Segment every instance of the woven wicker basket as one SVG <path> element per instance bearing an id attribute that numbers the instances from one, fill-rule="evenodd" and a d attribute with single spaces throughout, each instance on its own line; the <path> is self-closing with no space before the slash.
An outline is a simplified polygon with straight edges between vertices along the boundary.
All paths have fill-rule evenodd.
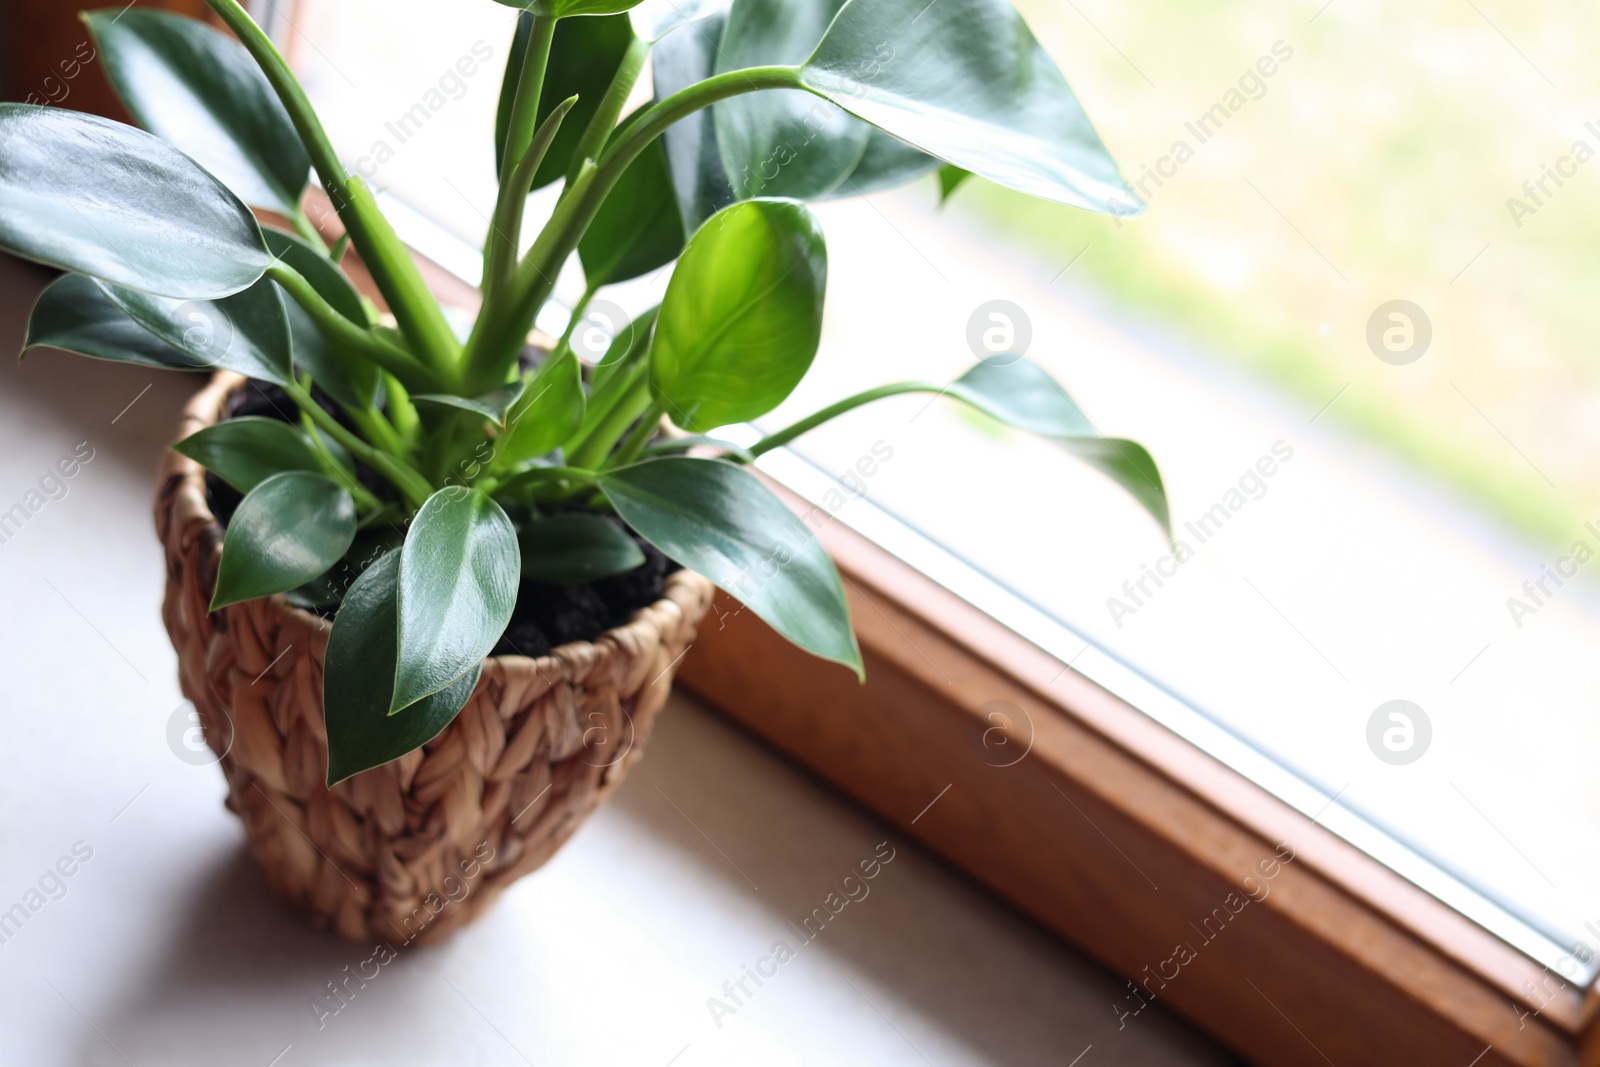
<path id="1" fill-rule="evenodd" d="M 222 529 L 207 505 L 202 469 L 190 459 L 167 452 L 154 514 L 168 565 L 163 617 L 179 658 L 181 689 L 196 706 L 208 744 L 219 757 L 229 785 L 227 806 L 244 821 L 250 847 L 278 893 L 345 937 L 400 943 L 434 941 L 473 918 L 511 882 L 541 866 L 618 784 L 639 756 L 670 690 L 674 669 L 711 601 L 712 586 L 686 569 L 668 576 L 662 598 L 594 641 L 568 644 L 541 658 L 491 657 L 462 713 L 436 739 L 396 760 L 325 788 L 326 740 L 320 693 L 330 622 L 271 597 L 207 612 L 221 552 Z M 218 420 L 227 397 L 245 379 L 221 372 L 186 407 L 182 436 Z"/>

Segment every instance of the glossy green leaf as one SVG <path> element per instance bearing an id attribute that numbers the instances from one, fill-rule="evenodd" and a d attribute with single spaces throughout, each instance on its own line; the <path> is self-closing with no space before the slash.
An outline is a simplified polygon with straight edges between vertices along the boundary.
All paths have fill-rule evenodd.
<path id="1" fill-rule="evenodd" d="M 851 626 L 840 576 L 810 529 L 750 472 L 719 460 L 665 457 L 602 474 L 599 484 L 618 514 L 636 531 L 670 557 L 695 570 L 738 599 L 790 641 L 814 655 L 845 664 L 861 675 L 864 668 Z"/>
<path id="2" fill-rule="evenodd" d="M 827 267 L 826 248 L 819 224 L 808 209 L 793 201 L 755 200 L 735 204 L 712 217 L 689 244 L 674 271 L 661 307 L 650 352 L 651 388 L 676 424 L 695 433 L 754 419 L 776 407 L 803 377 L 818 349 Z"/>
<path id="3" fill-rule="evenodd" d="M 660 139 L 686 235 L 692 235 L 710 215 L 736 200 L 717 149 L 712 107 L 694 113 L 669 127 Z M 718 12 L 667 35 L 652 51 L 651 61 L 654 92 L 657 102 L 712 75 L 727 15 Z"/>
<path id="4" fill-rule="evenodd" d="M 212 370 L 212 365 L 170 346 L 128 316 L 97 281 L 81 274 L 67 274 L 55 280 L 41 293 L 32 310 L 23 352 L 39 347 L 51 347 L 93 358 L 169 370 Z"/>
<path id="5" fill-rule="evenodd" d="M 523 395 L 527 383 L 519 380 L 476 397 L 464 397 L 448 394 L 416 394 L 410 398 L 415 402 L 443 406 L 480 415 L 499 426 L 504 426 L 507 420 L 507 413 Z"/>
<path id="6" fill-rule="evenodd" d="M 378 366 L 330 341 L 305 310 L 285 293 L 280 298 L 286 312 L 296 368 L 310 373 L 314 381 L 336 401 L 360 409 L 376 404 L 382 377 Z M 303 276 L 330 306 L 357 325 L 366 326 L 368 318 L 360 297 L 345 275 L 331 260 L 297 236 L 265 226 L 262 233 L 269 251 Z"/>
<path id="7" fill-rule="evenodd" d="M 243 493 L 248 493 L 268 477 L 280 472 L 293 470 L 322 473 L 324 468 L 312 443 L 301 429 L 279 420 L 261 417 L 240 417 L 207 426 L 173 445 L 174 450 L 200 464 Z"/>
<path id="8" fill-rule="evenodd" d="M 632 570 L 645 562 L 644 555 L 632 538 L 615 523 L 600 515 L 584 513 L 564 513 L 534 520 L 524 525 L 520 534 L 521 572 L 524 579 L 557 584 L 577 584 Z"/>
<path id="9" fill-rule="evenodd" d="M 496 459 L 507 466 L 546 456 L 571 438 L 581 424 L 586 412 L 586 400 L 582 384 L 580 367 L 575 355 L 569 349 L 556 359 L 546 361 L 529 383 L 519 403 L 508 414 L 508 432 L 497 446 Z"/>
<path id="10" fill-rule="evenodd" d="M 226 184 L 244 201 L 288 216 L 296 213 L 309 176 L 310 160 L 287 113 L 259 67 L 235 39 L 200 20 L 156 10 L 120 6 L 86 14 L 85 21 L 93 35 L 108 79 L 130 114 L 143 128 L 169 141 Z"/>
<path id="11" fill-rule="evenodd" d="M 684 249 L 685 235 L 662 145 L 655 140 L 626 169 L 580 241 L 578 251 L 588 285 L 592 288 L 636 278 L 671 262 Z"/>
<path id="12" fill-rule="evenodd" d="M 783 89 L 741 95 L 718 103 L 712 111 L 716 137 L 724 169 L 736 194 L 742 198 L 765 196 L 816 198 L 833 191 L 859 165 L 866 150 L 871 130 L 828 101 L 803 91 Z M 733 0 L 716 63 L 717 73 L 758 66 L 802 63 L 811 55 L 843 4 L 843 0 Z"/>
<path id="13" fill-rule="evenodd" d="M 559 18 L 608 15 L 625 12 L 639 4 L 642 0 L 495 0 L 499 3 L 535 14 Z"/>
<path id="14" fill-rule="evenodd" d="M 332 785 L 355 774 L 398 758 L 432 740 L 455 718 L 475 688 L 483 665 L 477 664 L 445 688 L 414 703 L 398 716 L 389 713 L 397 660 L 398 594 L 401 554 L 391 550 L 367 567 L 345 594 L 328 640 L 324 666 L 323 701 L 328 743 L 327 785 Z"/>
<path id="15" fill-rule="evenodd" d="M 1160 472 L 1149 452 L 1134 440 L 1103 437 L 1062 388 L 1046 371 L 1024 358 L 1004 355 L 991 357 L 975 365 L 946 389 L 944 395 L 964 401 L 1004 423 L 1048 438 L 1107 475 L 1133 497 L 1171 536 L 1169 507 Z"/>
<path id="16" fill-rule="evenodd" d="M 292 350 L 288 320 L 279 286 L 265 277 L 245 291 L 216 300 L 182 300 L 106 284 L 102 286 L 113 301 L 137 323 L 202 365 L 235 371 L 249 377 L 284 385 L 292 381 Z"/>
<path id="17" fill-rule="evenodd" d="M 355 507 L 349 491 L 321 474 L 295 470 L 274 474 L 259 483 L 246 495 L 227 526 L 211 609 L 293 589 L 320 575 L 346 555 L 356 532 Z"/>
<path id="18" fill-rule="evenodd" d="M 644 0 L 631 6 L 630 17 L 634 31 L 641 39 L 654 43 L 662 41 L 683 25 L 715 18 L 725 14 L 731 0 Z M 717 30 L 720 35 L 720 23 Z"/>
<path id="19" fill-rule="evenodd" d="M 399 587 L 398 651 L 390 709 L 391 715 L 444 688 L 481 663 L 505 631 L 515 605 L 520 569 L 516 532 L 499 505 L 480 492 L 455 486 L 434 493 L 412 519 L 401 555 Z"/>
<path id="20" fill-rule="evenodd" d="M 219 181 L 162 139 L 120 123 L 53 107 L 0 103 L 0 249 L 52 266 L 137 289 L 183 299 L 219 298 L 246 288 L 260 278 L 271 261 L 250 210 Z"/>
<path id="21" fill-rule="evenodd" d="M 871 128 L 864 154 L 855 168 L 830 195 L 838 198 L 870 194 L 903 185 L 939 168 L 941 161 L 879 130 Z"/>
<path id="22" fill-rule="evenodd" d="M 594 115 L 634 36 L 627 14 L 567 19 L 557 22 L 537 112 L 537 123 L 541 124 L 558 105 L 575 94 L 579 99 L 564 119 L 536 173 L 532 188 L 537 189 L 565 177 L 585 128 Z M 517 81 L 525 57 L 533 16 L 525 12 L 520 18 L 508 60 L 496 124 L 496 166 L 500 167 L 509 126 Z"/>
<path id="23" fill-rule="evenodd" d="M 817 49 L 800 70 L 801 83 L 855 115 L 934 156 L 1015 190 L 1073 206 L 1116 215 L 1135 215 L 1143 206 L 1127 186 L 1061 73 L 1007 0 L 852 0 L 841 11 Z"/>

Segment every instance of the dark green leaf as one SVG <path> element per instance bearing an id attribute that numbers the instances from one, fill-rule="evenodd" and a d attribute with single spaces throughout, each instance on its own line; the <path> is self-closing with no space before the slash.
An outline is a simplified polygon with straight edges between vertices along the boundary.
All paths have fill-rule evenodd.
<path id="1" fill-rule="evenodd" d="M 435 492 L 413 518 L 401 555 L 399 599 L 398 652 L 390 710 L 392 715 L 451 684 L 482 661 L 506 630 L 516 601 L 520 567 L 515 529 L 499 506 L 480 492 L 456 486 Z"/>
<path id="2" fill-rule="evenodd" d="M 410 398 L 416 402 L 445 406 L 480 415 L 500 426 L 505 426 L 508 411 L 522 396 L 528 384 L 520 380 L 476 397 L 463 397 L 447 394 L 417 394 Z"/>
<path id="3" fill-rule="evenodd" d="M 662 304 L 650 352 L 651 387 L 677 425 L 696 432 L 754 419 L 776 407 L 803 377 L 818 349 L 827 267 L 826 249 L 821 231 L 811 211 L 793 201 L 755 200 L 735 204 L 712 217 L 689 244 L 674 271 Z"/>
<path id="4" fill-rule="evenodd" d="M 618 514 L 636 531 L 669 556 L 701 574 L 737 598 L 791 642 L 814 655 L 845 664 L 861 675 L 863 667 L 838 572 L 810 530 L 750 472 L 719 460 L 664 457 L 601 475 L 600 484 Z"/>
<path id="5" fill-rule="evenodd" d="M 833 198 L 864 195 L 903 185 L 939 168 L 940 164 L 938 160 L 884 132 L 871 128 L 865 151 L 857 166 L 832 193 Z"/>
<path id="6" fill-rule="evenodd" d="M 1108 476 L 1138 501 L 1170 537 L 1170 514 L 1162 478 L 1153 458 L 1143 446 L 1129 439 L 1103 437 L 1057 382 L 1039 366 L 1020 357 L 1001 355 L 981 361 L 945 390 L 945 395 L 964 401 L 1004 423 L 1051 439 Z"/>
<path id="7" fill-rule="evenodd" d="M 747 94 L 720 102 L 712 109 L 716 138 L 724 168 L 736 194 L 742 198 L 762 196 L 820 197 L 834 190 L 861 163 L 871 130 L 833 104 L 803 91 L 784 89 Z M 806 62 L 843 4 L 843 0 L 733 0 L 715 68 L 720 73 L 748 67 Z"/>
<path id="8" fill-rule="evenodd" d="M 162 139 L 120 123 L 53 107 L 0 103 L 0 248 L 29 259 L 129 287 L 183 299 L 217 298 L 242 290 L 259 279 L 271 262 L 249 209 L 220 182 Z"/>
<path id="9" fill-rule="evenodd" d="M 502 463 L 510 465 L 545 456 L 571 438 L 584 419 L 586 404 L 579 363 L 569 349 L 557 359 L 547 360 L 528 384 L 520 402 L 513 407 L 508 417 L 509 428 L 502 444 L 498 445 L 496 459 Z"/>
<path id="10" fill-rule="evenodd" d="M 199 463 L 241 492 L 248 493 L 258 484 L 277 472 L 293 470 L 322 473 L 324 468 L 309 438 L 299 429 L 277 419 L 243 416 L 207 426 L 172 446 L 175 451 Z"/>
<path id="11" fill-rule="evenodd" d="M 524 579 L 557 584 L 577 584 L 632 570 L 646 561 L 636 542 L 613 522 L 599 515 L 583 513 L 565 513 L 534 520 L 525 525 L 520 534 L 521 572 Z"/>
<path id="12" fill-rule="evenodd" d="M 310 160 L 284 107 L 255 62 L 235 39 L 198 20 L 161 11 L 121 6 L 87 14 L 85 19 L 95 39 L 108 79 L 131 115 L 142 127 L 174 144 L 247 202 L 287 215 L 295 215 L 310 172 Z"/>
<path id="13" fill-rule="evenodd" d="M 165 343 L 129 317 L 94 279 L 78 274 L 67 274 L 54 281 L 40 294 L 31 314 L 23 353 L 44 345 L 93 358 L 170 370 L 211 370 L 213 366 Z"/>
<path id="14" fill-rule="evenodd" d="M 653 141 L 627 168 L 599 210 L 577 249 L 590 288 L 630 280 L 671 262 L 684 249 L 684 230 L 661 143 Z"/>
<path id="15" fill-rule="evenodd" d="M 627 14 L 567 19 L 557 22 L 537 113 L 537 123 L 541 123 L 562 102 L 575 94 L 580 99 L 566 115 L 535 176 L 533 189 L 564 178 L 585 129 L 594 115 L 634 36 Z M 500 165 L 508 131 L 516 84 L 525 57 L 533 15 L 521 14 L 509 57 L 496 125 L 497 169 Z"/>
<path id="16" fill-rule="evenodd" d="M 276 283 L 264 278 L 246 290 L 217 300 L 184 300 L 106 284 L 102 286 L 113 301 L 135 321 L 168 344 L 188 354 L 194 360 L 206 366 L 236 371 L 249 377 L 284 385 L 292 382 L 291 340 L 282 296 Z"/>
<path id="17" fill-rule="evenodd" d="M 328 641 L 324 667 L 323 698 L 328 744 L 327 785 L 332 785 L 359 772 L 393 760 L 432 740 L 454 719 L 475 688 L 483 665 L 477 664 L 444 689 L 421 699 L 397 716 L 388 714 L 397 661 L 398 593 L 401 552 L 393 550 L 376 560 L 356 579 L 344 597 Z"/>
<path id="18" fill-rule="evenodd" d="M 323 573 L 345 555 L 356 533 L 355 507 L 348 491 L 323 475 L 301 471 L 284 471 L 264 479 L 247 494 L 227 526 L 211 609 L 296 588 Z"/>
<path id="19" fill-rule="evenodd" d="M 301 306 L 283 293 L 282 301 L 288 320 L 295 365 L 313 377 L 314 381 L 335 400 L 350 407 L 365 408 L 376 404 L 381 378 L 378 366 L 330 341 Z M 299 237 L 265 226 L 262 232 L 269 251 L 300 273 L 329 305 L 357 325 L 366 326 L 368 318 L 360 297 L 341 270 L 330 260 Z"/>
<path id="20" fill-rule="evenodd" d="M 801 83 L 857 116 L 939 158 L 1008 187 L 1057 202 L 1116 215 L 1134 215 L 1143 207 L 1121 178 L 1114 163 L 1061 74 L 1008 0 L 853 0 L 844 7 L 816 51 L 801 69 Z"/>
<path id="21" fill-rule="evenodd" d="M 710 215 L 736 199 L 721 162 L 714 130 L 713 109 L 702 109 L 669 127 L 661 139 L 685 233 L 691 236 Z M 727 16 L 718 12 L 667 36 L 654 48 L 651 59 L 654 94 L 657 101 L 711 76 Z"/>

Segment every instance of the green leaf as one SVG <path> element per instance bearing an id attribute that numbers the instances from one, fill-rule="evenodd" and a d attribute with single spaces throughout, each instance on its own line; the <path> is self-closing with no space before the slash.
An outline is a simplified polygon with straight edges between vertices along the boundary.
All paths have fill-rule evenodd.
<path id="1" fill-rule="evenodd" d="M 617 513 L 635 530 L 663 552 L 702 575 L 738 599 L 790 641 L 810 653 L 851 667 L 860 677 L 864 670 L 838 572 L 810 530 L 750 472 L 719 460 L 665 457 L 603 474 L 598 481 Z"/>
<path id="2" fill-rule="evenodd" d="M 763 196 L 820 197 L 834 190 L 859 165 L 866 150 L 870 129 L 833 105 L 804 91 L 783 89 L 743 95 L 719 102 L 713 109 L 713 121 L 722 162 L 734 192 L 741 198 Z M 733 0 L 715 67 L 718 73 L 758 66 L 803 63 L 811 55 L 843 4 L 843 0 Z"/>
<path id="3" fill-rule="evenodd" d="M 723 167 L 716 141 L 712 107 L 698 111 L 668 128 L 660 139 L 686 235 L 692 235 L 710 215 L 736 199 Z M 654 95 L 656 102 L 711 76 L 727 15 L 718 12 L 666 36 L 654 49 L 651 58 Z"/>
<path id="4" fill-rule="evenodd" d="M 330 341 L 300 304 L 283 294 L 281 301 L 287 314 L 295 366 L 305 371 L 335 400 L 350 407 L 364 408 L 376 405 L 381 378 L 378 366 Z M 303 276 L 328 304 L 359 327 L 369 322 L 361 298 L 344 274 L 331 260 L 297 236 L 265 226 L 262 234 L 270 252 Z"/>
<path id="5" fill-rule="evenodd" d="M 685 235 L 662 145 L 655 140 L 627 167 L 579 243 L 578 253 L 590 288 L 624 281 L 643 275 L 674 260 L 684 248 Z"/>
<path id="6" fill-rule="evenodd" d="M 508 414 L 508 433 L 497 449 L 497 463 L 510 465 L 545 456 L 570 439 L 585 418 L 586 402 L 578 359 L 567 349 L 559 358 L 547 360 L 529 383 L 519 403 Z"/>
<path id="7" fill-rule="evenodd" d="M 398 715 L 389 715 L 397 658 L 398 594 L 401 554 L 392 550 L 375 561 L 359 576 L 346 593 L 329 637 L 324 664 L 323 698 L 328 744 L 327 784 L 331 786 L 355 774 L 398 758 L 432 740 L 455 718 L 475 688 L 481 672 L 481 662 L 440 691 L 423 698 Z"/>
<path id="8" fill-rule="evenodd" d="M 108 79 L 130 114 L 141 126 L 175 145 L 247 202 L 289 216 L 296 215 L 310 173 L 310 160 L 283 105 L 248 52 L 235 39 L 198 20 L 161 11 L 120 7 L 88 13 L 84 18 L 95 39 Z"/>
<path id="9" fill-rule="evenodd" d="M 577 584 L 632 570 L 645 562 L 645 558 L 635 541 L 613 522 L 602 516 L 588 513 L 565 513 L 534 520 L 524 526 L 519 537 L 521 552 L 521 574 L 524 579 L 557 584 Z"/>
<path id="10" fill-rule="evenodd" d="M 274 474 L 257 484 L 245 497 L 227 526 L 211 609 L 291 590 L 322 574 L 345 555 L 356 533 L 355 505 L 348 491 L 321 474 L 292 470 Z"/>
<path id="11" fill-rule="evenodd" d="M 120 123 L 53 107 L 0 103 L 0 248 L 25 258 L 137 289 L 183 299 L 218 298 L 246 288 L 259 279 L 271 262 L 249 209 L 219 181 L 162 139 Z"/>
<path id="12" fill-rule="evenodd" d="M 731 0 L 644 0 L 632 6 L 630 16 L 634 32 L 642 39 L 653 43 L 661 41 L 679 27 L 693 22 L 723 17 Z M 719 36 L 722 29 L 719 22 L 717 29 Z"/>
<path id="13" fill-rule="evenodd" d="M 42 292 L 32 309 L 23 354 L 37 347 L 51 347 L 93 358 L 169 370 L 212 370 L 212 365 L 170 346 L 130 318 L 96 280 L 80 274 L 67 274 L 55 280 Z"/>
<path id="14" fill-rule="evenodd" d="M 940 190 L 940 205 L 943 206 L 960 186 L 973 176 L 971 172 L 955 166 L 946 164 L 938 169 L 938 179 Z"/>
<path id="15" fill-rule="evenodd" d="M 264 278 L 246 290 L 217 300 L 184 300 L 101 283 L 109 297 L 138 324 L 204 366 L 232 370 L 252 378 L 287 386 L 292 380 L 292 345 L 282 296 L 276 283 Z"/>
<path id="16" fill-rule="evenodd" d="M 197 462 L 243 493 L 248 493 L 271 475 L 284 471 L 324 472 L 324 467 L 309 438 L 299 429 L 277 419 L 242 416 L 208 426 L 171 446 L 175 451 Z"/>
<path id="17" fill-rule="evenodd" d="M 506 424 L 508 410 L 521 398 L 527 386 L 524 381 L 519 380 L 476 397 L 463 397 L 447 394 L 416 394 L 411 397 L 412 401 L 450 407 L 479 415 L 502 427 Z"/>
<path id="18" fill-rule="evenodd" d="M 940 161 L 880 130 L 870 129 L 865 151 L 858 165 L 832 193 L 833 198 L 865 195 L 903 185 L 939 168 Z"/>
<path id="19" fill-rule="evenodd" d="M 802 84 L 860 118 L 941 159 L 1010 188 L 1069 205 L 1115 215 L 1135 215 L 1143 206 L 1127 186 L 1059 70 L 1006 0 L 850 0 L 799 73 Z"/>
<path id="20" fill-rule="evenodd" d="M 564 118 L 537 172 L 532 187 L 536 189 L 565 177 L 583 133 L 597 109 L 634 36 L 627 14 L 596 17 L 564 19 L 556 24 L 535 122 L 540 125 L 561 102 L 574 95 L 580 98 Z M 525 12 L 520 18 L 511 48 L 496 121 L 496 166 L 500 168 L 518 80 L 526 53 L 533 15 Z"/>
<path id="21" fill-rule="evenodd" d="M 506 630 L 515 604 L 520 570 L 519 552 L 514 527 L 499 506 L 479 491 L 450 486 L 433 494 L 413 518 L 401 555 L 399 587 L 398 653 L 389 712 L 393 714 L 448 686 L 482 661 Z"/>
<path id="22" fill-rule="evenodd" d="M 650 352 L 651 388 L 676 424 L 695 433 L 754 419 L 776 407 L 804 376 L 818 348 L 827 268 L 826 248 L 820 228 L 810 210 L 793 201 L 755 200 L 738 203 L 714 215 L 687 246 L 674 271 L 661 307 Z"/>
<path id="23" fill-rule="evenodd" d="M 639 4 L 642 0 L 495 0 L 503 5 L 521 9 L 535 14 L 559 18 L 608 15 L 624 12 Z"/>
<path id="24" fill-rule="evenodd" d="M 1171 533 L 1169 507 L 1159 469 L 1146 449 L 1133 440 L 1103 437 L 1062 388 L 1046 371 L 1022 357 L 999 355 L 976 364 L 945 390 L 945 395 L 958 399 L 1007 424 L 1048 438 L 1101 471 L 1123 488 L 1159 523 L 1170 539 Z"/>

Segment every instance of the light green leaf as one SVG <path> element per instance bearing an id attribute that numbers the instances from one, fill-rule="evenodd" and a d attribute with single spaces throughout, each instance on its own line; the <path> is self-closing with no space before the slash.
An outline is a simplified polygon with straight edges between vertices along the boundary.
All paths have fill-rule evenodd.
<path id="1" fill-rule="evenodd" d="M 278 285 L 265 277 L 242 292 L 216 300 L 184 300 L 101 283 L 108 296 L 138 324 L 204 366 L 232 370 L 253 378 L 287 386 L 292 380 L 292 351 L 288 321 Z"/>
<path id="2" fill-rule="evenodd" d="M 833 104 L 803 91 L 783 89 L 747 94 L 717 103 L 712 112 L 721 161 L 735 193 L 742 198 L 762 196 L 820 197 L 834 190 L 859 165 L 866 150 L 870 129 Z M 758 66 L 802 63 L 810 56 L 843 4 L 843 0 L 733 0 L 716 63 L 717 73 Z"/>
<path id="3" fill-rule="evenodd" d="M 37 347 L 51 347 L 93 358 L 169 370 L 213 370 L 212 365 L 167 344 L 128 316 L 97 281 L 81 274 L 67 274 L 55 280 L 42 292 L 32 309 L 23 354 Z"/>
<path id="4" fill-rule="evenodd" d="M 646 561 L 636 542 L 613 522 L 600 515 L 585 513 L 564 513 L 534 520 L 525 525 L 520 534 L 521 572 L 524 579 L 557 584 L 577 584 L 632 570 Z"/>
<path id="5" fill-rule="evenodd" d="M 497 448 L 496 460 L 506 466 L 545 456 L 571 438 L 585 417 L 586 403 L 579 363 L 572 351 L 568 350 L 555 359 L 547 359 L 529 383 L 519 403 L 508 414 L 508 432 Z"/>
<path id="6" fill-rule="evenodd" d="M 1052 376 L 1034 363 L 1018 356 L 1000 355 L 979 362 L 947 388 L 944 395 L 960 400 L 1007 424 L 1048 438 L 1101 471 L 1129 493 L 1161 526 L 1167 537 L 1171 536 L 1169 507 L 1159 469 L 1147 449 L 1133 440 L 1103 437 Z"/>
<path id="7" fill-rule="evenodd" d="M 481 492 L 456 486 L 435 492 L 413 518 L 400 556 L 398 650 L 389 714 L 396 713 L 445 688 L 482 662 L 507 628 L 516 601 L 520 569 L 516 530 L 499 506 Z"/>
<path id="8" fill-rule="evenodd" d="M 421 699 L 396 716 L 389 713 L 397 660 L 398 592 L 401 552 L 391 550 L 372 563 L 353 583 L 343 599 L 328 640 L 323 676 L 323 703 L 328 742 L 327 783 L 330 787 L 346 778 L 399 757 L 431 741 L 455 718 L 475 688 L 483 667 L 480 662 L 442 690 Z"/>
<path id="9" fill-rule="evenodd" d="M 952 165 L 947 164 L 939 168 L 938 175 L 938 180 L 940 188 L 940 206 L 944 205 L 958 188 L 973 176 L 971 172 Z"/>
<path id="10" fill-rule="evenodd" d="M 298 428 L 276 419 L 242 416 L 208 426 L 171 446 L 175 451 L 197 462 L 243 493 L 248 493 L 268 477 L 280 472 L 293 470 L 323 473 L 325 468 L 309 438 Z"/>
<path id="11" fill-rule="evenodd" d="M 713 120 L 714 108 L 702 109 L 669 127 L 660 138 L 686 235 L 692 235 L 709 216 L 736 199 L 723 167 L 717 145 Z M 653 50 L 651 61 L 654 93 L 656 102 L 711 76 L 727 15 L 717 12 L 665 37 Z"/>
<path id="12" fill-rule="evenodd" d="M 818 348 L 827 268 L 826 248 L 819 225 L 806 207 L 793 201 L 753 200 L 732 205 L 713 216 L 691 241 L 676 266 L 661 307 L 650 352 L 651 388 L 676 424 L 695 433 L 754 419 L 776 407 L 804 376 Z"/>
<path id="13" fill-rule="evenodd" d="M 355 507 L 349 492 L 323 475 L 301 471 L 283 471 L 264 479 L 247 494 L 227 526 L 211 609 L 291 590 L 323 573 L 347 553 L 356 532 Z"/>
<path id="14" fill-rule="evenodd" d="M 701 574 L 738 599 L 790 641 L 814 655 L 847 665 L 862 676 L 864 668 L 851 626 L 840 576 L 811 531 L 750 472 L 719 460 L 664 457 L 603 474 L 599 483 L 618 514 L 636 531 L 670 557 Z"/>
<path id="15" fill-rule="evenodd" d="M 684 248 L 685 235 L 662 145 L 657 141 L 648 145 L 623 173 L 579 243 L 578 252 L 590 288 L 625 281 L 647 273 L 672 261 Z"/>
<path id="16" fill-rule="evenodd" d="M 508 410 L 521 398 L 527 386 L 524 381 L 519 380 L 476 397 L 463 397 L 447 394 L 418 394 L 411 397 L 414 402 L 445 406 L 480 415 L 499 426 L 506 424 Z"/>
<path id="17" fill-rule="evenodd" d="M 680 26 L 717 17 L 725 13 L 731 0 L 645 0 L 632 6 L 630 16 L 634 31 L 641 39 L 651 42 L 660 42 Z"/>
<path id="18" fill-rule="evenodd" d="M 0 248 L 25 258 L 129 287 L 182 299 L 213 299 L 243 290 L 259 279 L 271 261 L 250 210 L 219 181 L 162 139 L 120 123 L 53 107 L 0 103 Z"/>
<path id="19" fill-rule="evenodd" d="M 175 145 L 247 202 L 286 215 L 295 215 L 310 173 L 310 160 L 283 105 L 254 61 L 236 40 L 199 20 L 160 11 L 121 6 L 85 14 L 84 18 L 97 44 L 107 77 L 126 108 L 141 126 Z"/>
<path id="20" fill-rule="evenodd" d="M 930 154 L 1010 188 L 1064 204 L 1116 215 L 1135 215 L 1143 206 L 1122 180 L 1113 161 L 1057 67 L 1006 0 L 850 0 L 799 73 L 802 84 L 877 127 Z"/>

